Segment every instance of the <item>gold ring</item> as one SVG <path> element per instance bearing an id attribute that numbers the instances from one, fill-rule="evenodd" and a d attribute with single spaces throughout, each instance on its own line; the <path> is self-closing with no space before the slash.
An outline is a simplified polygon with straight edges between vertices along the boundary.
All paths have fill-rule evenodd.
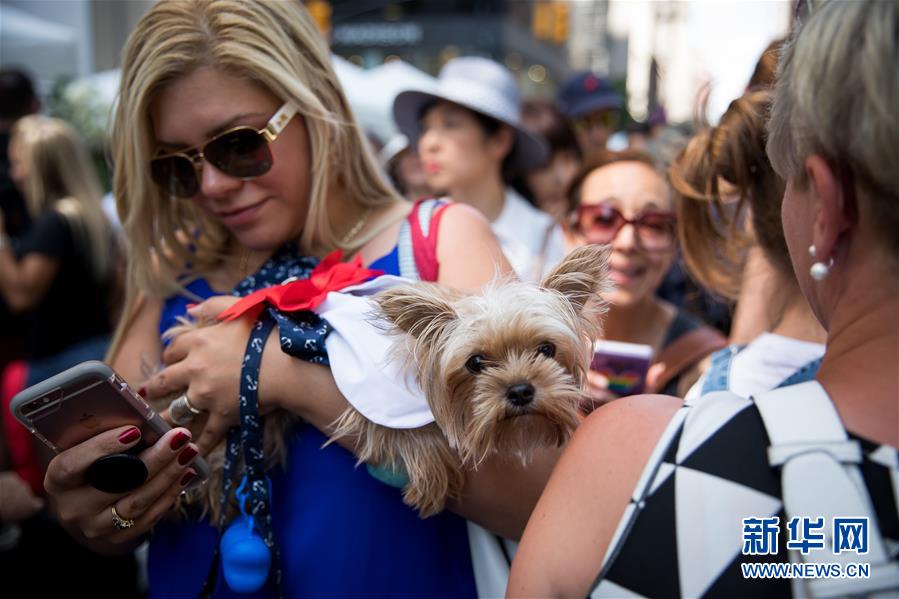
<path id="1" fill-rule="evenodd" d="M 196 408 L 190 403 L 186 391 L 172 401 L 169 406 L 169 413 L 173 423 L 179 426 L 189 424 L 194 418 L 194 416 L 199 414 L 203 411 Z"/>
<path id="2" fill-rule="evenodd" d="M 124 530 L 132 528 L 135 524 L 135 521 L 132 519 L 125 519 L 120 516 L 117 512 L 114 504 L 111 509 L 114 527 L 118 530 Z"/>

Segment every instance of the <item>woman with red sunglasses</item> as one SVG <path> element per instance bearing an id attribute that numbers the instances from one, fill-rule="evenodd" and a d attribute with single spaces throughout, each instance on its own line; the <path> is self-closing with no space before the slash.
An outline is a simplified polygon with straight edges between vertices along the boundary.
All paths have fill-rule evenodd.
<path id="1" fill-rule="evenodd" d="M 639 150 L 595 155 L 588 160 L 570 187 L 571 204 L 576 207 L 569 224 L 579 242 L 611 245 L 610 276 L 613 288 L 609 293 L 609 311 L 604 320 L 603 339 L 649 346 L 653 357 L 643 387 L 649 390 L 682 397 L 699 373 L 696 366 L 709 354 L 724 345 L 724 338 L 712 329 L 657 296 L 656 291 L 674 259 L 677 249 L 676 220 L 667 180 L 658 171 L 652 158 Z M 603 403 L 619 396 L 609 376 L 591 370 L 588 374 L 593 401 Z"/>
<path id="2" fill-rule="evenodd" d="M 226 594 L 216 548 L 218 531 L 201 504 L 180 519 L 168 511 L 194 476 L 193 459 L 213 448 L 227 431 L 244 424 L 243 366 L 254 321 L 244 318 L 182 333 L 165 348 L 159 333 L 188 313 L 197 320 L 211 319 L 238 299 L 226 294 L 279 284 L 289 272 L 305 278 L 314 263 L 338 248 L 375 270 L 406 275 L 410 228 L 409 217 L 430 210 L 423 254 L 431 250 L 428 278 L 453 288 L 478 289 L 497 273 L 512 273 L 484 217 L 468 206 L 425 204 L 413 208 L 386 185 L 370 155 L 332 67 L 328 47 L 300 2 L 250 2 L 243 0 L 161 0 L 141 19 L 125 47 L 121 87 L 112 135 L 118 208 L 129 242 L 129 296 L 108 361 L 149 400 L 177 396 L 169 417 L 192 428 L 178 426 L 141 454 L 151 476 L 135 490 L 109 495 L 86 484 L 85 471 L 97 458 L 135 446 L 139 430 L 128 426 L 106 431 L 54 458 L 45 483 L 65 525 L 90 545 L 107 552 L 128 551 L 149 537 L 150 596 L 197 596 L 202 590 Z M 355 456 L 337 444 L 322 448 L 325 432 L 347 407 L 329 368 L 289 356 L 274 330 L 249 389 L 258 394 L 259 412 L 282 409 L 303 419 L 257 453 L 284 460 L 267 470 L 271 486 L 251 484 L 249 491 L 270 499 L 269 517 L 256 522 L 273 532 L 281 553 L 272 552 L 272 573 L 261 593 L 294 596 L 474 596 L 476 591 L 466 517 L 512 539 L 519 536 L 559 451 L 549 451 L 526 468 L 504 463 L 484 463 L 448 512 L 424 520 L 402 503 L 401 494 L 355 466 Z M 166 367 L 148 379 L 142 365 Z M 284 272 L 270 284 L 262 279 Z M 413 264 L 423 268 L 415 250 Z"/>

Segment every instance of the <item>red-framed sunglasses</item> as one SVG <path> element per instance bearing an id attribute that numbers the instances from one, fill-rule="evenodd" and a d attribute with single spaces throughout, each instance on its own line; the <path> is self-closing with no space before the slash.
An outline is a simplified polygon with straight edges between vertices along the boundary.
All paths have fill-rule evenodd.
<path id="1" fill-rule="evenodd" d="M 634 226 L 636 245 L 645 251 L 654 252 L 668 251 L 675 246 L 676 233 L 675 229 L 676 218 L 673 212 L 653 209 L 644 210 L 633 219 L 628 219 L 615 207 L 607 203 L 580 205 L 577 212 L 576 226 L 588 243 L 603 244 L 611 243 L 623 227 L 628 224 Z"/>
<path id="2" fill-rule="evenodd" d="M 299 110 L 292 102 L 288 101 L 274 114 L 263 129 L 259 130 L 246 126 L 241 126 L 230 129 L 197 146 L 157 156 L 150 160 L 151 178 L 164 192 L 176 197 L 191 198 L 200 191 L 200 170 L 204 160 L 226 175 L 246 180 L 258 177 L 269 171 L 274 163 L 269 147 Z"/>

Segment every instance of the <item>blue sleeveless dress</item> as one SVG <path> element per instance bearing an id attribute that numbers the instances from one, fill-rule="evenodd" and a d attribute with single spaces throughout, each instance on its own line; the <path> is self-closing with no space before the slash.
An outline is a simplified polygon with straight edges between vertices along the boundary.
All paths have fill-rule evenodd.
<path id="1" fill-rule="evenodd" d="M 385 485 L 372 478 L 363 467 L 355 468 L 355 457 L 337 444 L 321 448 L 327 438 L 311 425 L 300 425 L 289 442 L 286 468 L 271 471 L 273 525 L 280 545 L 285 596 L 305 599 L 323 597 L 476 597 L 476 590 L 465 520 L 448 512 L 424 520 L 402 502 L 400 490 Z M 148 566 L 150 598 L 196 597 L 201 590 L 213 558 L 217 532 L 208 520 L 184 522 L 163 521 L 154 528 L 150 543 Z M 166 300 L 160 320 L 161 331 L 175 323 L 175 317 L 184 314 L 190 299 L 179 296 Z M 219 569 L 215 597 L 274 597 L 272 582 L 257 594 L 236 594 L 228 588 Z M 396 249 L 369 266 L 389 274 L 399 274 L 398 253 Z M 198 279 L 186 287 L 202 299 L 216 294 L 204 280 Z M 279 351 L 276 345 L 266 351 Z"/>

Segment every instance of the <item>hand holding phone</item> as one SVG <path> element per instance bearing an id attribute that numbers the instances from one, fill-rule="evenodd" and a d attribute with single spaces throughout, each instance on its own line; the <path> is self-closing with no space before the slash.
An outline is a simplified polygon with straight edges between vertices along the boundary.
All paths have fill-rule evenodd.
<path id="1" fill-rule="evenodd" d="M 106 365 L 88 361 L 22 392 L 13 400 L 12 412 L 30 430 L 58 453 L 48 464 L 44 484 L 60 522 L 70 531 L 80 531 L 83 544 L 108 552 L 113 546 L 131 550 L 157 522 L 167 514 L 185 488 L 207 478 L 208 467 L 198 456 L 198 448 L 191 440 L 190 430 L 180 428 L 172 429 Z M 124 461 L 141 467 L 143 483 L 127 492 L 120 489 L 136 483 L 125 479 L 132 475 L 120 469 Z M 92 472 L 110 456 L 121 456 L 119 465 L 109 466 L 105 475 Z"/>
<path id="2" fill-rule="evenodd" d="M 646 376 L 650 366 L 653 352 L 650 345 L 616 341 L 598 340 L 594 347 L 594 354 L 590 368 L 606 377 L 608 381 L 608 389 L 620 396 L 635 395 L 643 392 L 646 382 Z"/>
<path id="3" fill-rule="evenodd" d="M 130 492 L 112 494 L 97 490 L 85 480 L 85 474 L 97 459 L 133 447 L 139 440 L 136 426 L 126 425 L 101 432 L 81 443 L 56 455 L 48 464 L 44 484 L 60 523 L 69 531 L 80 533 L 82 543 L 99 551 L 127 551 L 133 549 L 156 524 L 167 515 L 187 486 L 199 477 L 192 461 L 197 454 L 197 446 L 190 442 L 191 436 L 187 429 L 177 428 L 169 431 L 154 444 L 141 452 L 140 457 L 149 472 L 148 481 Z"/>
<path id="4" fill-rule="evenodd" d="M 138 487 L 146 481 L 148 474 L 147 467 L 138 456 L 143 450 L 157 442 L 171 427 L 105 363 L 89 360 L 22 391 L 13 398 L 10 408 L 15 417 L 37 437 L 57 453 L 74 447 L 102 432 L 125 425 L 132 425 L 140 429 L 140 442 L 127 451 L 109 454 L 97 459 L 85 473 L 85 478 L 96 488 L 107 493 L 123 493 Z M 208 477 L 208 466 L 198 457 L 193 466 L 200 481 Z"/>

